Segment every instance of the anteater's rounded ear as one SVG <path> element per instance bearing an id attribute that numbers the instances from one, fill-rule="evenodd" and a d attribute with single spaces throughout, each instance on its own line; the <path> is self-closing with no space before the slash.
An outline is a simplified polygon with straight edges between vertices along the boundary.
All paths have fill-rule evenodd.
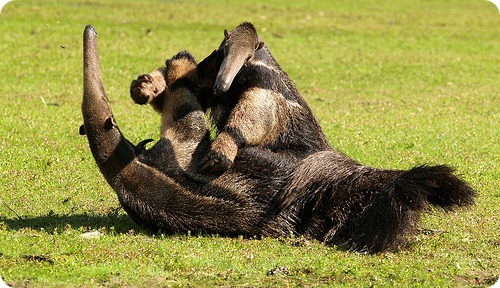
<path id="1" fill-rule="evenodd" d="M 255 46 L 255 51 L 256 51 L 264 47 L 264 42 L 262 41 L 258 41 Z"/>
<path id="2" fill-rule="evenodd" d="M 226 40 L 229 38 L 230 34 L 229 30 L 228 32 L 227 29 L 224 29 L 224 36 Z"/>
<path id="3" fill-rule="evenodd" d="M 84 125 L 82 124 L 79 128 L 79 134 L 81 135 L 85 135 L 86 134 Z"/>

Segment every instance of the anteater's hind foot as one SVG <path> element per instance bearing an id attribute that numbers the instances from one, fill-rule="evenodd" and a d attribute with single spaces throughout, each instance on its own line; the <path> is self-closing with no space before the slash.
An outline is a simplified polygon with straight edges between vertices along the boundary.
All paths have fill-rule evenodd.
<path id="1" fill-rule="evenodd" d="M 143 74 L 145 75 L 140 75 L 137 79 L 133 80 L 131 84 L 130 91 L 131 96 L 135 103 L 142 105 L 146 104 L 159 94 L 158 88 L 154 84 L 153 77 L 148 74 Z"/>

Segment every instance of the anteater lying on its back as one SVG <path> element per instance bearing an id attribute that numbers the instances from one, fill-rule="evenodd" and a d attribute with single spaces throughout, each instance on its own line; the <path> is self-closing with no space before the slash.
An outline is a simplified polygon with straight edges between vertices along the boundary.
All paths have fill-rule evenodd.
<path id="1" fill-rule="evenodd" d="M 216 90 L 220 90 L 215 83 L 218 74 L 225 75 L 214 68 L 223 67 L 226 52 L 219 54 L 222 45 L 196 67 L 193 56 L 184 51 L 168 60 L 165 67 L 149 76 L 144 76 L 132 83 L 131 93 L 136 102 L 150 103 L 163 114 L 165 133 L 154 147 L 135 156 L 124 153 L 112 153 L 114 157 L 134 158 L 137 167 L 114 171 L 116 165 L 127 161 L 102 159 L 100 151 L 110 147 L 115 152 L 117 131 L 110 127 L 113 137 L 106 138 L 107 131 L 99 128 L 98 120 L 88 121 L 84 128 L 98 126 L 88 137 L 92 147 L 97 144 L 95 156 L 108 182 L 114 187 L 127 211 L 138 223 L 152 229 L 181 232 L 202 231 L 224 235 L 273 236 L 292 234 L 306 236 L 357 251 L 379 252 L 399 248 L 405 244 L 407 234 L 414 231 L 420 215 L 432 206 L 448 211 L 473 204 L 475 192 L 447 166 L 418 166 L 406 171 L 381 169 L 365 166 L 330 148 L 316 122 L 309 121 L 312 114 L 302 98 L 287 85 L 289 78 L 285 76 L 281 85 L 258 78 L 258 74 L 245 75 L 246 64 L 240 69 L 225 95 L 216 95 L 204 75 L 211 69 Z M 279 124 L 278 140 L 286 144 L 275 149 L 264 141 L 260 145 L 239 147 L 232 168 L 217 174 L 200 174 L 191 164 L 200 162 L 214 147 L 207 137 L 205 118 L 200 116 L 200 110 L 209 107 L 213 110 L 222 135 L 229 123 L 245 123 L 245 114 L 249 110 L 240 110 L 246 105 L 253 106 L 247 93 L 274 91 L 274 86 L 291 89 L 270 94 L 279 113 L 262 113 L 254 121 Z M 92 84 L 96 81 L 86 81 L 86 97 L 82 108 L 86 120 L 109 108 L 106 102 L 96 113 L 94 103 L 106 97 L 98 97 L 104 90 Z M 255 56 L 246 62 L 267 72 L 279 73 L 266 63 L 251 62 L 259 58 Z M 230 128 L 225 141 L 237 143 L 239 138 L 234 136 Z M 296 111 L 306 111 L 305 118 L 297 117 Z M 295 131 L 305 131 L 312 128 L 304 137 Z M 255 51 L 255 55 L 266 50 L 264 46 Z M 272 118 L 279 114 L 287 119 Z M 295 146 L 285 143 L 304 143 Z M 127 141 L 120 141 L 121 145 L 127 145 Z M 258 87 L 255 91 L 247 87 Z M 97 74 L 88 72 L 89 77 Z M 270 101 L 256 97 L 261 101 Z"/>

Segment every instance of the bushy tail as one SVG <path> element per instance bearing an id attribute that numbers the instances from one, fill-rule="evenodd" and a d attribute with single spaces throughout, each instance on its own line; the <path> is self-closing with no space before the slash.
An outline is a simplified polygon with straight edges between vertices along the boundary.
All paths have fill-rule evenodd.
<path id="1" fill-rule="evenodd" d="M 415 167 L 398 177 L 393 183 L 396 197 L 400 197 L 402 202 L 406 200 L 410 201 L 407 205 L 411 206 L 412 194 L 418 199 L 422 199 L 432 205 L 448 211 L 458 207 L 469 206 L 473 204 L 475 193 L 471 187 L 465 182 L 452 173 L 455 171 L 447 165 L 430 166 L 424 165 Z M 425 205 L 425 202 L 420 203 Z"/>
<path id="2" fill-rule="evenodd" d="M 453 169 L 444 165 L 438 166 L 419 166 L 404 172 L 388 184 L 379 196 L 357 216 L 346 222 L 342 232 L 343 243 L 351 249 L 372 252 L 378 252 L 397 249 L 406 244 L 406 236 L 415 230 L 420 214 L 432 206 L 448 211 L 461 207 L 473 205 L 475 192 L 463 181 L 453 174 Z"/>
<path id="3" fill-rule="evenodd" d="M 334 152 L 323 152 L 312 157 L 297 169 L 295 178 L 300 181 L 291 181 L 291 190 L 299 194 L 301 200 L 293 200 L 299 203 L 301 221 L 298 230 L 328 243 L 338 245 L 353 250 L 373 253 L 397 249 L 405 244 L 407 234 L 415 230 L 420 214 L 433 206 L 448 211 L 473 204 L 475 193 L 468 184 L 453 174 L 454 170 L 445 165 L 433 166 L 417 166 L 407 171 L 379 169 L 363 166 L 344 156 Z"/>

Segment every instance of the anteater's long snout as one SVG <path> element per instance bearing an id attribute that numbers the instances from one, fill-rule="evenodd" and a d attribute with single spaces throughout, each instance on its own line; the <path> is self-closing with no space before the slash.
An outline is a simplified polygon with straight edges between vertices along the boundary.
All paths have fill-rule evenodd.
<path id="1" fill-rule="evenodd" d="M 132 161 L 135 156 L 132 145 L 123 137 L 114 119 L 109 102 L 104 89 L 99 61 L 97 45 L 97 34 L 93 27 L 89 25 L 84 29 L 83 42 L 84 46 L 83 53 L 83 80 L 84 88 L 83 99 L 81 107 L 84 123 L 84 128 L 89 144 L 91 150 L 97 164 L 108 182 L 110 182 L 126 165 Z"/>
<path id="2" fill-rule="evenodd" d="M 214 90 L 214 95 L 220 95 L 226 93 L 229 89 L 233 81 L 240 70 L 246 62 L 246 58 L 241 55 L 243 54 L 237 53 L 231 53 L 225 57 L 220 67 L 215 81 Z"/>

